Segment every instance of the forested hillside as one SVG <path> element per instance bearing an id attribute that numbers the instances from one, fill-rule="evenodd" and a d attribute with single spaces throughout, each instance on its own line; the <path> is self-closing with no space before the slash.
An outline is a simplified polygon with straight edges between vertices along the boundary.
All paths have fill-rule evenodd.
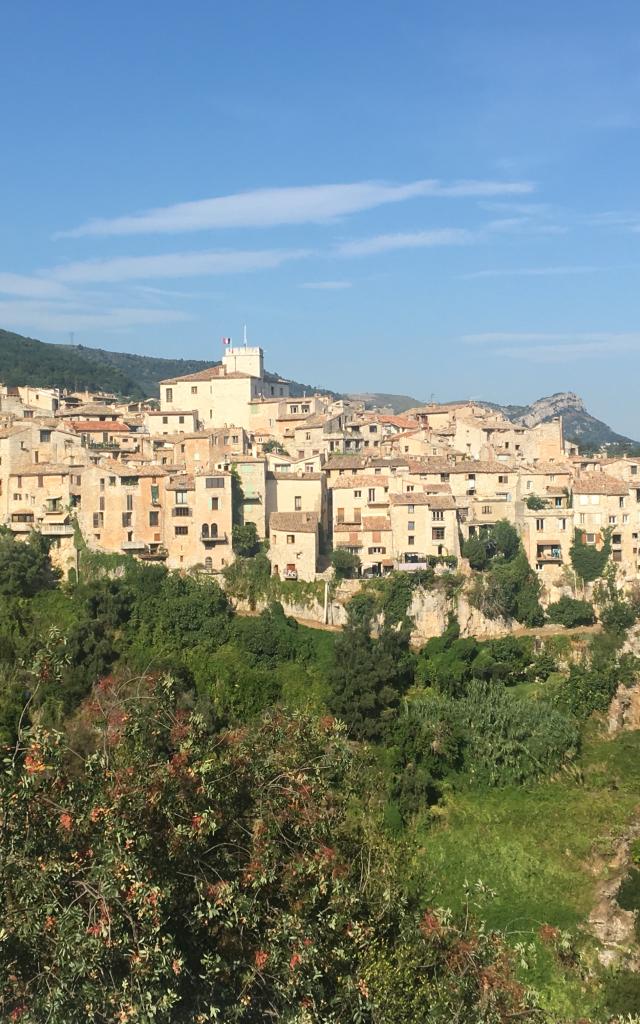
<path id="1" fill-rule="evenodd" d="M 159 380 L 196 372 L 219 362 L 213 358 L 209 360 L 171 359 L 116 352 L 83 346 L 55 345 L 0 330 L 0 382 L 13 386 L 28 384 L 63 388 L 101 390 L 136 399 L 159 396 Z M 323 389 L 291 381 L 289 385 L 294 396 Z"/>
<path id="2" fill-rule="evenodd" d="M 614 971 L 601 967 L 586 921 L 595 898 L 595 854 L 605 863 L 637 815 L 640 731 L 608 739 L 601 718 L 619 684 L 636 680 L 640 663 L 622 647 L 639 608 L 602 585 L 603 631 L 576 642 L 560 636 L 541 647 L 527 637 L 484 642 L 462 637 L 453 613 L 446 632 L 415 652 L 409 645 L 411 589 L 442 587 L 453 597 L 456 577 L 394 575 L 366 583 L 349 604 L 349 623 L 340 634 L 304 629 L 274 602 L 260 616 L 238 617 L 217 582 L 80 549 L 80 582 L 61 585 L 38 534 L 23 544 L 4 531 L 0 535 L 0 738 L 5 763 L 0 780 L 0 1018 L 33 1024 L 154 1019 L 159 1024 L 185 1024 L 205 1019 L 252 1024 L 271 1018 L 296 1024 L 416 1024 L 617 1021 L 638 1006 L 640 980 L 621 956 Z M 230 566 L 224 586 L 258 593 L 263 554 Z M 625 891 L 626 905 L 640 909 L 631 865 Z"/>

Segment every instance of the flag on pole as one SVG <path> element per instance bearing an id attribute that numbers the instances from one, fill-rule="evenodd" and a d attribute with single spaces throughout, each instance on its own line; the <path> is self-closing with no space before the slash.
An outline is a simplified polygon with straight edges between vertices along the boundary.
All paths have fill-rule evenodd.
<path id="1" fill-rule="evenodd" d="M 222 337 L 222 342 L 224 346 L 232 345 L 231 344 L 232 339 L 229 337 Z"/>

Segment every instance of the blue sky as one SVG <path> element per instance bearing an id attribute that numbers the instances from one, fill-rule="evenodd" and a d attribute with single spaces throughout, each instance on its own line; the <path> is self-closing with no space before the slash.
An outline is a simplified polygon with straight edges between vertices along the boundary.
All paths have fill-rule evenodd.
<path id="1" fill-rule="evenodd" d="M 0 70 L 0 327 L 52 341 L 68 341 L 148 354 L 219 359 L 222 334 L 239 341 L 246 321 L 250 342 L 265 347 L 268 367 L 298 379 L 343 390 L 395 391 L 439 399 L 470 397 L 520 403 L 560 390 L 578 390 L 592 411 L 622 431 L 640 438 L 636 393 L 640 355 L 640 144 L 640 9 L 635 1 L 518 4 L 511 1 L 296 3 L 169 2 L 88 4 L 23 0 L 0 10 L 3 55 Z"/>

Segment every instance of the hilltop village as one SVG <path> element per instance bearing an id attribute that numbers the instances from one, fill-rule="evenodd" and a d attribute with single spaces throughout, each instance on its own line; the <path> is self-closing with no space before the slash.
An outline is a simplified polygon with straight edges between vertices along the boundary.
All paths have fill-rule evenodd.
<path id="1" fill-rule="evenodd" d="M 313 580 L 331 575 L 331 551 L 341 548 L 358 556 L 362 575 L 375 575 L 459 560 L 464 541 L 505 519 L 517 527 L 528 559 L 549 594 L 571 571 L 569 551 L 577 529 L 583 542 L 600 548 L 607 539 L 622 584 L 639 579 L 640 462 L 629 458 L 583 457 L 575 445 L 565 441 L 561 417 L 531 428 L 517 425 L 485 406 L 473 402 L 425 405 L 401 415 L 365 409 L 364 404 L 317 394 L 293 398 L 288 381 L 267 373 L 261 347 L 229 347 L 220 366 L 160 382 L 160 400 L 131 404 L 105 393 L 69 393 L 50 388 L 0 386 L 0 521 L 21 538 L 36 530 L 52 541 L 52 558 L 67 576 L 77 570 L 78 529 L 90 550 L 125 553 L 172 568 L 217 573 L 234 561 L 233 526 L 254 524 L 258 540 L 267 539 L 272 573 L 284 579 Z"/>

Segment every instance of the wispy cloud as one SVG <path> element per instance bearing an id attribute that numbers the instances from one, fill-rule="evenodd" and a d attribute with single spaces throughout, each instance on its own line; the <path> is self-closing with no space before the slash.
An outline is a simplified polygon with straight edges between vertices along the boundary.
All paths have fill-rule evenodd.
<path id="1" fill-rule="evenodd" d="M 640 332 L 569 332 L 565 333 L 541 332 L 488 332 L 464 335 L 462 340 L 470 344 L 488 346 L 491 350 L 493 355 L 518 359 L 538 363 L 557 363 L 572 362 L 579 358 L 599 357 L 613 353 L 632 353 L 640 351 Z"/>
<path id="2" fill-rule="evenodd" d="M 528 194 L 535 188 L 531 182 L 465 181 L 444 184 L 432 178 L 399 185 L 369 181 L 347 184 L 335 184 L 261 189 L 171 205 L 120 217 L 93 219 L 75 228 L 59 233 L 58 237 L 104 236 L 186 232 L 220 228 L 265 227 L 288 224 L 319 223 L 387 204 L 404 201 L 419 197 L 436 196 L 456 198 Z"/>
<path id="3" fill-rule="evenodd" d="M 43 299 L 64 297 L 69 294 L 67 288 L 61 283 L 42 277 L 0 272 L 0 294 Z"/>
<path id="4" fill-rule="evenodd" d="M 300 288 L 312 290 L 342 290 L 351 288 L 353 284 L 349 281 L 341 280 L 313 281 L 300 284 Z"/>
<path id="5" fill-rule="evenodd" d="M 195 251 L 136 257 L 122 257 L 100 260 L 82 261 L 59 265 L 48 272 L 48 276 L 57 281 L 76 284 L 113 282 L 167 278 L 200 277 L 250 271 L 277 267 L 288 261 L 301 259 L 312 254 L 310 250 L 297 249 L 293 250 L 222 251 Z"/>
<path id="6" fill-rule="evenodd" d="M 486 269 L 459 275 L 464 279 L 477 279 L 507 277 L 525 277 L 575 275 L 597 273 L 605 271 L 610 268 L 587 265 L 583 266 L 553 266 L 526 268 L 504 268 Z"/>
<path id="7" fill-rule="evenodd" d="M 408 232 L 376 235 L 368 238 L 342 243 L 336 246 L 335 251 L 339 256 L 367 256 L 395 250 L 469 244 L 477 240 L 477 233 L 461 228 L 445 228 L 415 232 Z"/>
<path id="8" fill-rule="evenodd" d="M 17 327 L 24 330 L 61 331 L 102 329 L 107 330 L 119 330 L 137 326 L 184 322 L 193 319 L 190 315 L 182 311 L 139 308 L 134 307 L 92 308 L 73 303 L 64 303 L 25 301 L 0 301 L 0 322 L 7 326 Z"/>

